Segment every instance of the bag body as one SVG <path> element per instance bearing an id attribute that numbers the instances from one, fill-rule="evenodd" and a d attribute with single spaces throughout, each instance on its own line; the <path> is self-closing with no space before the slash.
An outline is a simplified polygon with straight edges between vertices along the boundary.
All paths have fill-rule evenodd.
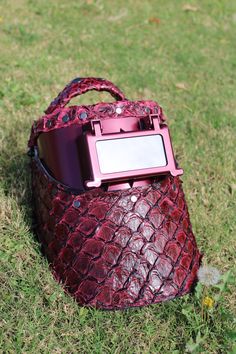
<path id="1" fill-rule="evenodd" d="M 161 107 L 154 101 L 128 101 L 121 91 L 109 81 L 94 78 L 78 79 L 74 80 L 62 91 L 45 112 L 45 115 L 33 124 L 29 144 L 31 159 L 33 201 L 37 225 L 36 232 L 55 277 L 72 296 L 82 305 L 105 309 L 118 309 L 153 304 L 180 296 L 190 292 L 195 284 L 201 257 L 194 238 L 180 178 L 169 173 L 145 177 L 134 178 L 127 180 L 106 182 L 94 188 L 84 188 L 83 164 L 78 162 L 78 154 L 82 151 L 78 147 L 77 137 L 90 129 L 92 121 L 104 122 L 104 129 L 109 126 L 108 122 L 116 124 L 116 120 L 129 125 L 128 129 L 140 129 L 140 117 L 148 122 L 147 116 L 156 115 L 161 128 L 165 120 Z M 90 90 L 109 91 L 117 101 L 111 103 L 99 103 L 95 105 L 65 107 L 71 98 Z"/>

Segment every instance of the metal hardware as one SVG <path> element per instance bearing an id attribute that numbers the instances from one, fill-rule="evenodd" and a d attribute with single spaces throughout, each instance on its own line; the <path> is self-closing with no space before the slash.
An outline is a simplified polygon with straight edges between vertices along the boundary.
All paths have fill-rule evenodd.
<path id="1" fill-rule="evenodd" d="M 87 158 L 91 161 L 88 165 L 92 168 L 89 174 L 92 177 L 84 182 L 87 187 L 99 187 L 104 182 L 124 181 L 130 179 L 136 179 L 142 177 L 146 178 L 160 174 L 164 174 L 171 173 L 172 177 L 183 174 L 183 170 L 176 167 L 169 131 L 166 125 L 159 126 L 158 114 L 149 115 L 151 129 L 135 131 L 131 131 L 127 129 L 127 132 L 123 129 L 119 131 L 104 133 L 105 128 L 104 121 L 96 120 L 91 121 L 92 131 L 86 132 L 85 137 L 87 149 Z M 116 121 L 124 125 L 124 118 L 117 118 Z"/>

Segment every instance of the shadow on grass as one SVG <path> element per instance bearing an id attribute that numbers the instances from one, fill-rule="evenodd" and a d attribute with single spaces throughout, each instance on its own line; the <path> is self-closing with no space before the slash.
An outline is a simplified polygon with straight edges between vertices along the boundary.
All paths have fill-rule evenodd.
<path id="1" fill-rule="evenodd" d="M 18 154 L 14 154 L 14 153 L 10 156 L 8 147 L 6 148 L 2 152 L 0 160 L 1 168 L 1 177 L 0 181 L 1 187 L 5 196 L 12 198 L 14 200 L 21 211 L 25 221 L 32 231 L 34 230 L 34 225 L 35 223 L 33 215 L 32 202 L 31 179 L 30 160 L 26 153 L 19 152 Z"/>

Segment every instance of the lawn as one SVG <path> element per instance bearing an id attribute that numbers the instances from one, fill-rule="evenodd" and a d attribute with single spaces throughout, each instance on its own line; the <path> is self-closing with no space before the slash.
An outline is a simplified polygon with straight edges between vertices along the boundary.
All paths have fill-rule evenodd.
<path id="1" fill-rule="evenodd" d="M 90 0 L 84 1 L 68 0 L 0 0 L 0 185 L 0 234 L 1 238 L 0 265 L 1 292 L 0 297 L 0 353 L 149 353 L 178 354 L 190 352 L 195 353 L 236 353 L 235 335 L 235 290 L 236 168 L 235 163 L 236 143 L 236 2 L 232 0 L 173 1 L 169 0 L 122 0 L 114 1 Z M 80 308 L 62 289 L 54 280 L 33 233 L 29 162 L 26 151 L 28 137 L 33 120 L 40 116 L 49 103 L 70 80 L 78 76 L 97 76 L 109 79 L 119 86 L 130 99 L 152 99 L 158 101 L 166 112 L 178 161 L 184 172 L 183 180 L 194 232 L 200 249 L 204 254 L 204 263 L 217 267 L 222 275 L 221 282 L 208 290 L 208 295 L 215 300 L 213 308 L 204 307 L 204 317 L 201 313 L 202 289 L 199 285 L 195 294 L 146 308 L 109 312 Z M 72 101 L 87 103 L 111 99 L 108 94 L 91 93 Z"/>

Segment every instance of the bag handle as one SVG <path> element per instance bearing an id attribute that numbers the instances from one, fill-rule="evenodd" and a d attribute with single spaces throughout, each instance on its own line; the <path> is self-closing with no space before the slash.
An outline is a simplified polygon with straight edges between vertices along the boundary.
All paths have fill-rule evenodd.
<path id="1" fill-rule="evenodd" d="M 77 78 L 71 81 L 58 95 L 51 103 L 45 111 L 46 114 L 50 114 L 57 108 L 63 108 L 73 97 L 81 95 L 87 92 L 92 90 L 101 91 L 107 91 L 118 101 L 122 100 L 126 100 L 125 95 L 111 82 L 107 80 L 100 78 L 89 77 L 87 78 Z"/>

